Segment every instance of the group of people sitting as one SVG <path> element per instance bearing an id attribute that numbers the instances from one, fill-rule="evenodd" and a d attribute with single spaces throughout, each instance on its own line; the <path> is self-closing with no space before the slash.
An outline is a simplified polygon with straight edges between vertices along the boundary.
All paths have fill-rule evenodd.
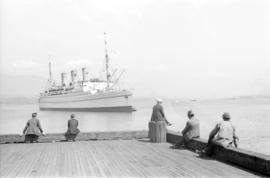
<path id="1" fill-rule="evenodd" d="M 37 113 L 32 113 L 32 118 L 28 120 L 26 125 L 23 131 L 23 135 L 25 135 L 25 142 L 29 142 L 33 143 L 34 142 L 38 142 L 38 139 L 40 135 L 46 136 L 45 135 L 45 133 L 42 128 L 39 120 L 37 117 Z M 68 121 L 68 128 L 66 133 L 65 134 L 66 141 L 73 140 L 74 142 L 77 135 L 80 131 L 78 128 L 78 121 L 79 120 L 75 119 L 75 114 L 71 114 L 70 118 Z"/>
<path id="2" fill-rule="evenodd" d="M 200 155 L 204 155 L 211 156 L 213 152 L 213 149 L 214 145 L 219 145 L 225 147 L 229 147 L 233 146 L 238 147 L 238 144 L 239 140 L 235 132 L 235 128 L 232 124 L 231 122 L 231 118 L 229 113 L 225 112 L 222 116 L 223 120 L 214 127 L 214 129 L 210 132 L 207 145 L 203 150 L 199 150 L 197 151 Z M 188 120 L 185 127 L 182 131 L 182 136 L 171 148 L 177 149 L 181 148 L 185 148 L 190 140 L 201 137 L 200 136 L 200 126 L 199 121 L 195 116 L 195 115 L 191 109 L 187 113 Z M 165 123 L 169 126 L 172 124 L 166 119 L 163 108 L 161 99 L 157 99 L 157 103 L 153 108 L 152 116 L 151 117 L 151 121 L 157 122 L 158 121 L 165 121 Z"/>
<path id="3" fill-rule="evenodd" d="M 213 151 L 213 146 L 216 144 L 225 147 L 229 147 L 233 145 L 238 148 L 238 138 L 235 133 L 235 128 L 231 122 L 231 118 L 229 113 L 224 113 L 222 116 L 223 120 L 215 126 L 213 130 L 210 132 L 209 136 L 208 143 L 205 149 L 198 151 L 199 154 L 204 155 L 211 155 Z M 199 120 L 195 116 L 192 110 L 189 110 L 187 114 L 188 120 L 185 127 L 182 131 L 182 136 L 171 148 L 177 149 L 178 148 L 185 148 L 190 140 L 200 137 L 200 127 Z M 27 121 L 27 123 L 23 131 L 23 135 L 25 135 L 25 142 L 37 142 L 40 135 L 46 135 L 42 128 L 40 122 L 37 118 L 37 113 L 33 113 L 31 119 Z M 71 114 L 70 118 L 67 124 L 68 128 L 66 134 L 65 132 L 65 137 L 67 141 L 71 140 L 74 141 L 77 135 L 80 131 L 78 128 L 78 120 L 75 119 L 75 114 Z M 151 121 L 155 122 L 160 121 L 164 121 L 168 126 L 172 125 L 166 118 L 164 112 L 161 99 L 157 99 L 157 104 L 153 108 L 152 116 L 151 117 Z"/>

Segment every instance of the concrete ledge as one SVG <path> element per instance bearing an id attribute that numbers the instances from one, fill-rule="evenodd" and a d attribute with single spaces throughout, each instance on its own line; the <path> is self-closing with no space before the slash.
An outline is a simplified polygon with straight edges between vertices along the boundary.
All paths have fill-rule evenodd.
<path id="1" fill-rule="evenodd" d="M 258 153 L 252 151 L 248 151 L 243 149 L 237 148 L 231 147 L 233 148 L 224 148 L 220 146 L 215 146 L 214 151 L 213 157 L 219 160 L 226 161 L 254 171 L 259 172 L 266 175 L 270 175 L 270 156 L 264 154 Z M 205 139 L 198 138 L 198 139 L 191 140 L 187 147 L 192 150 L 196 150 L 196 149 L 200 150 L 206 146 L 207 142 Z M 175 143 L 183 135 L 173 131 L 168 131 L 167 134 L 167 141 L 171 143 Z"/>
<path id="2" fill-rule="evenodd" d="M 111 132 L 95 132 L 83 133 L 79 133 L 76 139 L 76 141 L 98 140 L 104 140 L 123 139 L 132 139 L 147 138 L 148 136 L 148 131 L 143 130 L 141 131 L 131 131 Z M 22 137 L 19 135 L 0 135 L 0 144 L 11 143 L 19 143 L 24 142 L 24 136 Z M 39 138 L 39 142 L 44 142 L 61 141 L 65 140 L 65 138 L 64 133 L 58 133 L 56 134 L 46 134 L 46 136 L 40 136 Z"/>

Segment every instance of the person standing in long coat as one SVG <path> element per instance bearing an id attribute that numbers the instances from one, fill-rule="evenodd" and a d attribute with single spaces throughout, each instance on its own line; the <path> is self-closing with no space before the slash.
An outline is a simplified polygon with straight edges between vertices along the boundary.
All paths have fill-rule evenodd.
<path id="1" fill-rule="evenodd" d="M 151 121 L 155 122 L 160 121 L 165 121 L 168 126 L 173 125 L 169 122 L 168 121 L 165 116 L 162 104 L 162 100 L 161 99 L 157 99 L 157 104 L 153 106 L 153 110 L 151 118 Z"/>

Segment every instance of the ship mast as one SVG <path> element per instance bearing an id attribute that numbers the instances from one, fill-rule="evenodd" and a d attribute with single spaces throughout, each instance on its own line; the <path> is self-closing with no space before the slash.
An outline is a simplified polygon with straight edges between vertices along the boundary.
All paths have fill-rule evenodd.
<path id="1" fill-rule="evenodd" d="M 49 54 L 49 83 L 52 84 L 52 78 L 51 65 L 51 56 Z"/>
<path id="2" fill-rule="evenodd" d="M 110 73 L 109 72 L 109 60 L 107 47 L 106 34 L 104 31 L 104 35 L 105 49 L 105 55 L 106 69 L 106 76 L 107 88 L 109 88 Z"/>

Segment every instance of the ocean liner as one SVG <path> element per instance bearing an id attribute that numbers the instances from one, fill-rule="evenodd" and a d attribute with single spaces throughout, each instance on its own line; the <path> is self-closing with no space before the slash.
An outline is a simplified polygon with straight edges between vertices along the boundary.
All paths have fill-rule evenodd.
<path id="1" fill-rule="evenodd" d="M 105 57 L 106 79 L 95 78 L 87 79 L 87 75 L 88 73 L 86 68 L 82 68 L 82 80 L 77 80 L 77 74 L 76 70 L 71 70 L 71 81 L 68 85 L 66 82 L 66 73 L 61 73 L 61 85 L 57 85 L 52 81 L 51 63 L 49 63 L 49 84 L 48 88 L 44 92 L 40 94 L 39 103 L 39 108 L 42 110 L 69 110 L 82 111 L 105 112 L 130 112 L 135 111 L 132 105 L 132 91 L 128 90 L 123 90 L 116 86 L 120 78 L 124 71 L 122 71 L 118 77 L 114 79 L 116 71 L 110 72 L 109 65 L 109 59 L 107 47 L 107 42 L 105 38 Z"/>

